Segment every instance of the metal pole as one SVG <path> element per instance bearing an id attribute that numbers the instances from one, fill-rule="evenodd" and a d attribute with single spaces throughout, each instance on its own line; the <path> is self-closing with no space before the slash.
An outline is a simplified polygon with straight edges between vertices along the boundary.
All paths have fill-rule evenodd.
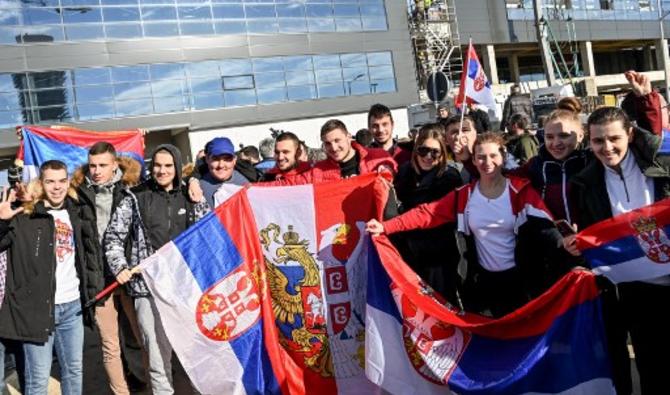
<path id="1" fill-rule="evenodd" d="M 552 62 L 552 57 L 548 43 L 546 30 L 542 27 L 543 23 L 547 23 L 543 18 L 543 10 L 542 6 L 543 4 L 542 0 L 534 0 L 533 2 L 537 39 L 540 49 L 543 64 L 548 86 L 552 86 L 556 85 L 556 80 L 554 74 L 554 70 Z"/>

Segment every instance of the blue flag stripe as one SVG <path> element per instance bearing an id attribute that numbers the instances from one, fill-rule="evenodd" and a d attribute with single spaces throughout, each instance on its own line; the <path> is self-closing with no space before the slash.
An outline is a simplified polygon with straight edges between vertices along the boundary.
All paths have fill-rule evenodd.
<path id="1" fill-rule="evenodd" d="M 244 386 L 247 394 L 281 394 L 279 385 L 273 372 L 269 356 L 264 345 L 262 327 L 262 321 L 260 321 L 241 336 L 232 341 L 231 346 L 244 369 L 242 380 Z"/>
<path id="2" fill-rule="evenodd" d="M 367 300 L 367 304 L 395 318 L 399 324 L 402 324 L 400 313 L 390 291 L 391 280 L 386 271 L 382 265 L 376 248 L 370 248 L 368 254 Z"/>
<path id="3" fill-rule="evenodd" d="M 598 247 L 588 249 L 583 251 L 583 256 L 593 268 L 604 266 L 613 266 L 643 257 L 646 255 L 640 246 L 635 236 L 628 236 L 604 244 Z M 667 226 L 662 229 L 667 235 L 670 231 L 670 226 Z"/>
<path id="4" fill-rule="evenodd" d="M 215 215 L 211 213 L 191 227 L 188 232 L 183 233 L 173 241 L 181 253 L 202 291 L 206 290 L 237 268 L 242 262 L 242 258 L 229 234 Z"/>

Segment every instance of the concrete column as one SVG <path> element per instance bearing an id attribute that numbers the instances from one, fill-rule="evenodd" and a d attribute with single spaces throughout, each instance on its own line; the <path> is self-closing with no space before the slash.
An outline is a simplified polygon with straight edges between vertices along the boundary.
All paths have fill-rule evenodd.
<path id="1" fill-rule="evenodd" d="M 509 56 L 509 60 L 508 61 L 510 69 L 511 77 L 512 81 L 516 83 L 520 83 L 520 75 L 519 60 L 518 55 L 514 54 L 513 54 Z"/>
<path id="2" fill-rule="evenodd" d="M 592 49 L 592 45 L 591 41 L 584 41 L 579 44 L 580 49 L 581 67 L 586 77 L 595 77 L 596 75 L 594 59 Z"/>
<path id="3" fill-rule="evenodd" d="M 484 68 L 491 84 L 499 84 L 499 82 L 495 52 L 494 45 L 485 45 L 483 48 L 482 55 L 483 59 L 482 60 Z"/>
<path id="4" fill-rule="evenodd" d="M 643 71 L 651 71 L 655 69 L 653 55 L 651 45 L 645 45 L 643 48 Z"/>
<path id="5" fill-rule="evenodd" d="M 670 86 L 667 81 L 670 79 L 670 62 L 668 48 L 668 41 L 665 39 L 660 39 L 655 41 L 656 51 L 656 56 L 657 64 L 659 69 L 664 71 L 665 75 L 665 79 L 666 91 L 670 90 Z"/>

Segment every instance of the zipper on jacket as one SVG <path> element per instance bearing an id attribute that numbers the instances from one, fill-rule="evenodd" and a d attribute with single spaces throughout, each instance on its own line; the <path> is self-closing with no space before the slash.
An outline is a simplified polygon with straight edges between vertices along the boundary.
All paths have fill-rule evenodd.
<path id="1" fill-rule="evenodd" d="M 567 197 L 567 185 L 566 172 L 565 167 L 566 161 L 565 161 L 561 164 L 562 180 L 562 198 L 565 212 L 568 223 L 572 224 L 571 216 L 569 208 L 569 205 Z"/>
<path id="2" fill-rule="evenodd" d="M 56 282 L 55 271 L 55 264 L 50 265 L 50 278 L 51 276 L 49 298 L 47 302 L 49 309 L 49 314 L 51 323 L 50 326 L 51 327 L 55 326 L 55 316 L 54 312 L 55 308 L 55 286 Z M 54 220 L 53 216 L 49 215 L 53 238 L 51 242 L 53 262 L 56 263 L 56 244 L 57 238 Z M 50 328 L 46 328 L 47 334 Z"/>

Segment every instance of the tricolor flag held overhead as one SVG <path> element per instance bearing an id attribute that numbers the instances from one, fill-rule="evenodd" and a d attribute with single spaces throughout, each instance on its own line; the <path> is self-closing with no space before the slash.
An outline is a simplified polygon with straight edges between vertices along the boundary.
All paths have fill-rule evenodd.
<path id="1" fill-rule="evenodd" d="M 610 374 L 599 298 L 594 275 L 586 271 L 571 271 L 544 294 L 518 310 L 497 320 L 458 311 L 441 303 L 440 298 L 407 267 L 385 235 L 374 238 L 375 251 L 369 253 L 366 329 L 366 373 L 369 379 L 392 394 L 413 395 L 445 394 L 450 390 L 460 395 L 470 394 L 615 394 Z"/>
<path id="2" fill-rule="evenodd" d="M 478 58 L 477 54 L 472 44 L 470 42 L 464 62 L 464 69 L 461 78 L 459 91 L 456 100 L 456 106 L 460 108 L 464 102 L 480 104 L 485 106 L 490 110 L 495 110 L 496 105 L 491 85 Z"/>
<path id="3" fill-rule="evenodd" d="M 74 128 L 60 127 L 56 128 L 32 126 L 21 126 L 20 130 L 22 138 L 17 158 L 24 161 L 24 170 L 23 175 L 24 181 L 28 181 L 38 176 L 39 168 L 43 162 L 54 159 L 60 160 L 67 164 L 69 174 L 87 161 L 88 149 L 98 141 L 107 141 L 114 146 L 118 154 L 130 156 L 142 163 L 144 155 L 144 141 L 140 130 L 98 132 L 80 130 Z"/>
<path id="4" fill-rule="evenodd" d="M 602 274 L 616 283 L 623 282 L 653 279 L 670 274 L 670 199 L 666 199 L 656 203 L 609 219 L 595 224 L 581 231 L 577 236 L 577 245 L 595 273 Z"/>
<path id="5" fill-rule="evenodd" d="M 372 174 L 341 181 L 320 184 L 283 187 L 252 186 L 241 190 L 226 199 L 215 211 L 145 262 L 144 277 L 154 296 L 166 332 L 189 376 L 201 392 L 209 394 L 372 394 L 379 389 L 365 377 L 365 326 L 367 256 L 370 245 L 364 231 L 365 221 L 380 216 L 387 196 L 387 187 L 377 175 Z"/>

